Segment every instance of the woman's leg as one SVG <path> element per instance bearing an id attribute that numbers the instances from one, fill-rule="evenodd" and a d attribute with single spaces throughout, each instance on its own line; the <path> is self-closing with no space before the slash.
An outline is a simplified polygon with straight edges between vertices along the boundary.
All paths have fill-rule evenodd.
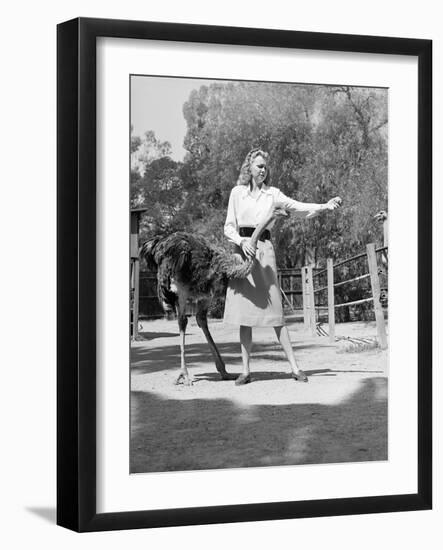
<path id="1" fill-rule="evenodd" d="M 242 357 L 243 365 L 243 371 L 239 378 L 236 380 L 236 384 L 238 385 L 246 383 L 250 381 L 250 370 L 249 366 L 250 356 L 252 348 L 252 327 L 246 326 L 240 326 L 240 340 Z"/>
<path id="2" fill-rule="evenodd" d="M 277 338 L 281 345 L 290 364 L 294 377 L 298 380 L 307 381 L 307 377 L 299 367 L 296 360 L 293 352 L 292 345 L 290 339 L 288 330 L 286 326 L 278 326 L 274 328 Z"/>

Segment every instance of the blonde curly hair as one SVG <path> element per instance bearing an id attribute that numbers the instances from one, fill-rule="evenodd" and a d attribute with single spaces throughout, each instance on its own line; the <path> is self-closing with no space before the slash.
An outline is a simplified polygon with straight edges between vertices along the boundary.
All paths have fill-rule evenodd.
<path id="1" fill-rule="evenodd" d="M 269 154 L 259 148 L 256 148 L 249 151 L 241 167 L 239 175 L 237 182 L 237 185 L 250 185 L 252 180 L 251 170 L 250 168 L 251 164 L 256 157 L 261 156 L 268 162 Z M 270 170 L 268 164 L 266 168 L 266 174 L 263 183 L 267 185 L 270 178 Z"/>

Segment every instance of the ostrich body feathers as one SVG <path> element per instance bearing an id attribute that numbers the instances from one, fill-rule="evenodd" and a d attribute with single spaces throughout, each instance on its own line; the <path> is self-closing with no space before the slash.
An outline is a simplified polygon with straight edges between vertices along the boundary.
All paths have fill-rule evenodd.
<path id="1" fill-rule="evenodd" d="M 252 268 L 253 261 L 242 260 L 238 255 L 230 254 L 223 250 L 212 245 L 203 236 L 182 232 L 178 232 L 166 237 L 155 236 L 144 243 L 141 250 L 141 255 L 145 258 L 149 269 L 157 269 L 158 287 L 158 296 L 166 312 L 174 310 L 179 295 L 194 298 L 210 299 L 215 293 L 224 289 L 229 278 L 246 277 Z"/>

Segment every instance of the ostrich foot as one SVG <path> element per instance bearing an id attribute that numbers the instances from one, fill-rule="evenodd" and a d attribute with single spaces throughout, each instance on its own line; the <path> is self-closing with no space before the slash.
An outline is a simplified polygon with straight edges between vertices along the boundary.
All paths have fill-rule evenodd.
<path id="1" fill-rule="evenodd" d="M 195 378 L 186 373 L 182 372 L 180 372 L 180 373 L 175 381 L 175 385 L 179 385 L 181 383 L 186 386 L 192 386 L 195 381 Z"/>
<path id="2" fill-rule="evenodd" d="M 297 372 L 297 373 L 292 372 L 292 377 L 295 381 L 302 382 L 307 382 L 309 381 L 307 376 L 300 368 Z"/>

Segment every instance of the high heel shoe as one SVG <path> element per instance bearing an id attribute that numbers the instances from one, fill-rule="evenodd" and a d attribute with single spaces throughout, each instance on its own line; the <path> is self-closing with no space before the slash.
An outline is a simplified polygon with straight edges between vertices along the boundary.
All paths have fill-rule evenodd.
<path id="1" fill-rule="evenodd" d="M 295 381 L 302 382 L 307 382 L 309 381 L 307 375 L 300 369 L 296 372 L 298 373 L 292 373 L 292 377 Z"/>
<path id="2" fill-rule="evenodd" d="M 242 374 L 236 379 L 235 384 L 236 385 L 243 385 L 251 382 L 251 379 L 250 374 L 246 375 Z"/>

